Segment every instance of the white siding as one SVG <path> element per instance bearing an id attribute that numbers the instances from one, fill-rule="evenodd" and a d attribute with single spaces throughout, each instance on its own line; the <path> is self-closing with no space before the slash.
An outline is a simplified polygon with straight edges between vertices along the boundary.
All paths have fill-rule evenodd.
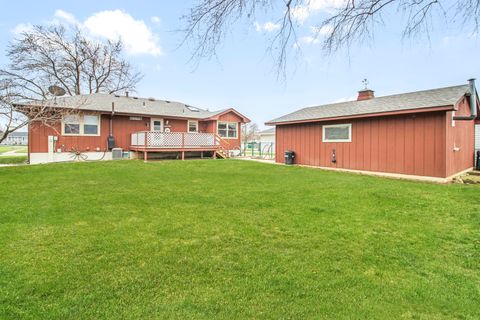
<path id="1" fill-rule="evenodd" d="M 476 150 L 480 150 L 480 125 L 478 124 L 476 125 L 475 126 L 475 148 Z"/>

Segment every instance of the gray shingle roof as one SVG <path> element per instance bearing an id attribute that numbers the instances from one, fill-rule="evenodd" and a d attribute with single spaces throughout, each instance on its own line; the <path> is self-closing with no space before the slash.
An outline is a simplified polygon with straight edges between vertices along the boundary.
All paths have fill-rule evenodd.
<path id="1" fill-rule="evenodd" d="M 61 108 L 84 110 L 104 112 L 111 112 L 112 108 L 112 101 L 115 105 L 115 113 L 144 115 L 181 117 L 197 119 L 202 119 L 214 116 L 226 110 L 227 109 L 212 112 L 207 110 L 190 106 L 183 103 L 163 100 L 154 100 L 143 98 L 120 96 L 110 94 L 96 93 L 97 94 L 62 97 L 42 102 L 42 105 L 46 105 L 54 107 Z"/>
<path id="2" fill-rule="evenodd" d="M 275 127 L 271 128 L 269 128 L 259 132 L 260 135 L 268 135 L 275 134 Z"/>
<path id="3" fill-rule="evenodd" d="M 386 96 L 360 101 L 353 101 L 329 104 L 312 107 L 307 107 L 267 122 L 267 124 L 280 124 L 286 122 L 290 122 L 331 118 L 362 115 L 368 116 L 368 114 L 383 113 L 399 111 L 438 107 L 443 106 L 453 106 L 460 100 L 462 96 L 469 92 L 469 86 L 467 84 L 457 86 L 421 91 Z"/>

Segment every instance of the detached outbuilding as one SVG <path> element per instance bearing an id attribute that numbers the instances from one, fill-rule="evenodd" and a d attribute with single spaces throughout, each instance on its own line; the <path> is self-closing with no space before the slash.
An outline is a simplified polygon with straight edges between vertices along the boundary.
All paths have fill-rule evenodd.
<path id="1" fill-rule="evenodd" d="M 371 89 L 360 90 L 356 101 L 337 103 L 305 108 L 266 123 L 276 126 L 276 162 L 284 162 L 284 151 L 295 151 L 295 164 L 342 169 L 414 176 L 433 177 L 447 179 L 474 167 L 475 159 L 475 137 L 480 135 L 475 129 L 480 130 L 478 114 L 478 98 L 475 87 L 475 83 L 472 78 L 468 84 L 436 89 L 380 97 L 376 97 Z"/>

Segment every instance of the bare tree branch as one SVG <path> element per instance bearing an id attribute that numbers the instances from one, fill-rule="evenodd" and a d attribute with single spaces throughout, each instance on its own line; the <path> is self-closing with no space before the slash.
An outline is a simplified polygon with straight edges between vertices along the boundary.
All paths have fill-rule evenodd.
<path id="1" fill-rule="evenodd" d="M 42 26 L 36 26 L 24 32 L 11 43 L 7 51 L 9 65 L 0 69 L 0 132 L 0 143 L 10 133 L 23 127 L 34 121 L 40 121 L 46 125 L 57 122 L 66 114 L 55 109 L 45 101 L 53 96 L 47 89 L 53 85 L 62 87 L 69 96 L 96 93 L 116 93 L 126 90 L 135 91 L 135 87 L 142 77 L 122 56 L 123 52 L 123 45 L 120 40 L 116 41 L 98 42 L 87 37 L 78 29 L 67 29 L 59 24 L 46 27 Z M 36 104 L 26 107 L 25 102 L 35 100 Z M 18 107 L 20 101 L 23 106 Z"/>
<path id="2" fill-rule="evenodd" d="M 265 12 L 270 15 L 270 21 L 278 22 L 280 27 L 278 31 L 267 46 L 267 50 L 275 53 L 274 62 L 278 73 L 285 72 L 289 50 L 298 49 L 299 45 L 297 38 L 298 31 L 302 26 L 302 21 L 297 17 L 299 12 L 311 16 L 310 23 L 313 28 L 313 36 L 316 41 L 322 41 L 321 51 L 328 54 L 332 54 L 344 48 L 349 48 L 355 43 L 363 43 L 364 40 L 373 38 L 375 25 L 386 23 L 383 18 L 386 13 L 395 14 L 403 14 L 403 37 L 428 36 L 432 24 L 437 16 L 442 17 L 447 24 L 472 28 L 472 33 L 478 31 L 480 18 L 480 0 L 463 0 L 454 2 L 445 0 L 346 0 L 342 1 L 298 0 L 198 0 L 187 15 L 183 17 L 187 27 L 183 31 L 185 36 L 182 45 L 189 41 L 193 42 L 194 46 L 192 59 L 197 61 L 216 55 L 217 49 L 233 26 L 245 17 L 250 24 L 257 10 L 261 8 Z M 323 5 L 321 14 L 313 15 L 311 10 L 318 10 L 319 3 Z M 275 9 L 275 3 L 285 9 L 279 11 Z M 334 8 L 325 8 L 330 3 Z"/>

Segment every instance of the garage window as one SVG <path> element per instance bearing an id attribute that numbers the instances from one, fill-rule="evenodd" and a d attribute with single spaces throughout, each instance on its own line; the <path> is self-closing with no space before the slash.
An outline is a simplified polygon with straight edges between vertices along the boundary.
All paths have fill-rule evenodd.
<path id="1" fill-rule="evenodd" d="M 322 138 L 323 142 L 351 142 L 351 129 L 352 125 L 350 124 L 340 124 L 336 125 L 324 125 L 323 128 L 323 133 Z"/>

